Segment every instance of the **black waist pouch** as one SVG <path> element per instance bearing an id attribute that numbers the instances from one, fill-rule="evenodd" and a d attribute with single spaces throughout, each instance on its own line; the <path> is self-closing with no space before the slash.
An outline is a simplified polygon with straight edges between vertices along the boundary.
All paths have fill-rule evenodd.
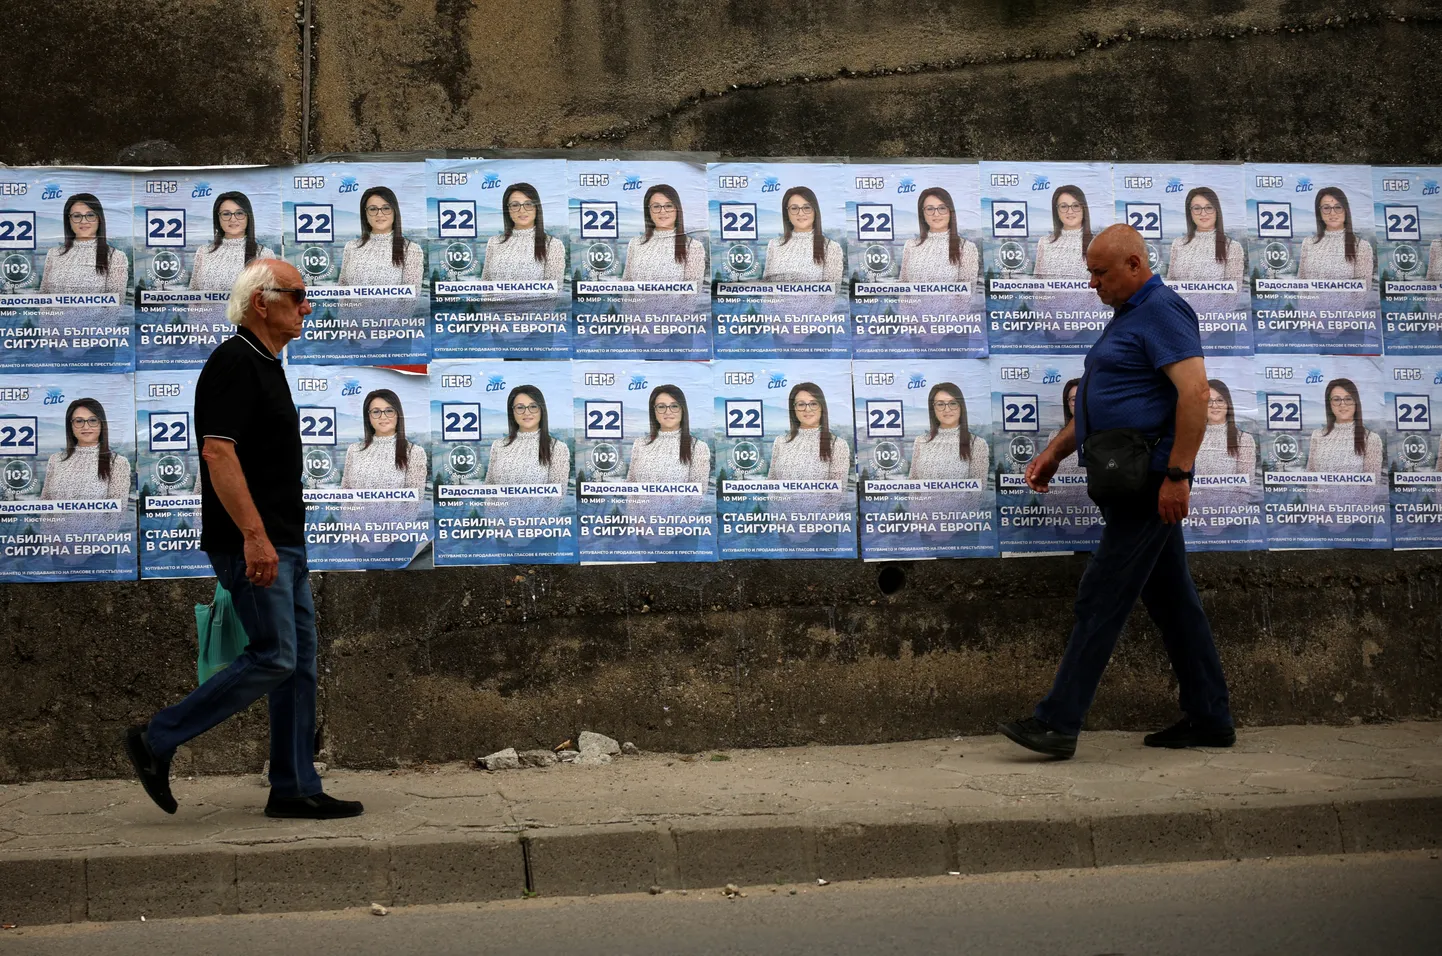
<path id="1" fill-rule="evenodd" d="M 1099 505 L 1124 504 L 1138 499 L 1147 486 L 1152 452 L 1160 440 L 1149 438 L 1139 430 L 1124 428 L 1099 431 L 1086 436 L 1083 451 L 1086 462 L 1087 486 L 1088 496 Z"/>

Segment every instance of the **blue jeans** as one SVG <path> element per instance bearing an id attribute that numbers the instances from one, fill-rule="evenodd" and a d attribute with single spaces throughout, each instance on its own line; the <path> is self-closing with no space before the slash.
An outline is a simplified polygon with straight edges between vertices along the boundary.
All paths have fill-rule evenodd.
<path id="1" fill-rule="evenodd" d="M 249 640 L 246 650 L 225 669 L 217 673 L 180 702 L 157 713 L 150 722 L 146 737 L 156 755 L 169 756 L 180 746 L 268 695 L 271 736 L 270 749 L 270 784 L 276 797 L 314 796 L 323 790 L 313 765 L 316 718 L 317 678 L 315 617 L 304 546 L 276 547 L 280 565 L 275 582 L 268 588 L 255 587 L 246 576 L 243 554 L 208 554 L 220 584 L 228 590 Z"/>
<path id="2" fill-rule="evenodd" d="M 1179 686 L 1180 707 L 1198 726 L 1216 728 L 1232 727 L 1226 683 L 1209 624 L 1190 574 L 1181 524 L 1164 524 L 1155 505 L 1162 476 L 1154 474 L 1147 493 L 1135 504 L 1102 507 L 1105 524 L 1098 549 L 1092 555 L 1082 577 L 1075 604 L 1076 620 L 1050 693 L 1036 706 L 1034 716 L 1062 734 L 1078 734 L 1122 629 L 1139 596 L 1160 632 Z"/>

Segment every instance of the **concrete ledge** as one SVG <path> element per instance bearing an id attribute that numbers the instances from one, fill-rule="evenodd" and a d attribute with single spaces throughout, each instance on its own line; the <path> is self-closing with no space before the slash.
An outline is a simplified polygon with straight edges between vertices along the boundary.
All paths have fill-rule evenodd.
<path id="1" fill-rule="evenodd" d="M 405 905 L 519 898 L 528 886 L 538 895 L 555 896 L 637 892 L 653 886 L 695 889 L 733 882 L 745 887 L 828 878 L 835 880 L 1195 861 L 1259 856 L 1397 851 L 1442 847 L 1442 790 L 1432 788 L 1410 796 L 1365 796 L 1339 802 L 1326 794 L 1309 803 L 1290 796 L 1161 812 L 1141 806 L 1090 815 L 1009 815 L 995 811 L 856 816 L 809 816 L 558 827 L 511 834 L 475 834 L 370 842 L 352 839 L 270 844 L 236 849 L 106 848 L 85 853 L 0 855 L 0 921 L 30 924 L 346 908 L 376 902 Z"/>

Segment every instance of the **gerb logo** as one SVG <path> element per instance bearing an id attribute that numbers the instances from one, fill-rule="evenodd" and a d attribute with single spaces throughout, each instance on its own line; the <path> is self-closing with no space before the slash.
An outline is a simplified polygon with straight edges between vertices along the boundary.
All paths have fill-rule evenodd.
<path id="1" fill-rule="evenodd" d="M 870 385 L 875 385 L 888 386 L 893 384 L 894 378 L 894 373 L 869 372 L 864 375 L 865 384 Z"/>
<path id="2" fill-rule="evenodd" d="M 778 389 L 785 388 L 788 384 L 784 373 L 777 372 L 773 372 L 767 385 L 767 389 Z"/>
<path id="3" fill-rule="evenodd" d="M 468 174 L 464 172 L 441 172 L 437 174 L 437 185 L 442 186 L 465 186 L 468 182 Z"/>
<path id="4" fill-rule="evenodd" d="M 493 374 L 488 377 L 485 391 L 490 392 L 500 391 L 506 389 L 506 384 L 503 375 L 499 374 Z"/>
<path id="5" fill-rule="evenodd" d="M 913 179 L 909 177 L 904 177 L 898 185 L 897 193 L 911 193 L 916 191 L 916 185 Z"/>
<path id="6" fill-rule="evenodd" d="M 1044 191 L 1050 188 L 1049 179 L 1042 175 L 1036 175 L 1032 185 L 1032 191 Z"/>
<path id="7" fill-rule="evenodd" d="M 647 387 L 647 381 L 644 374 L 633 374 L 626 390 L 635 391 L 645 390 Z"/>
<path id="8" fill-rule="evenodd" d="M 28 184 L 19 182 L 5 182 L 0 184 L 0 195 L 7 196 L 22 196 L 27 194 L 28 190 Z"/>
<path id="9" fill-rule="evenodd" d="M 781 185 L 778 177 L 769 176 L 764 178 L 761 188 L 761 192 L 766 193 L 781 191 Z"/>
<path id="10" fill-rule="evenodd" d="M 1421 368 L 1410 368 L 1398 367 L 1393 370 L 1394 380 L 1403 381 L 1420 381 L 1422 373 Z"/>
<path id="11" fill-rule="evenodd" d="M 21 387 L 19 388 L 0 388 L 0 402 L 23 402 L 29 400 L 29 387 Z"/>
<path id="12" fill-rule="evenodd" d="M 1019 186 L 1019 175 L 1015 174 L 992 173 L 990 177 L 990 185 L 996 187 Z"/>
<path id="13" fill-rule="evenodd" d="M 156 180 L 147 180 L 145 186 L 145 192 L 148 194 L 172 194 L 177 192 L 178 188 L 178 181 Z"/>
<path id="14" fill-rule="evenodd" d="M 1295 190 L 1297 192 L 1309 192 L 1313 190 L 1313 184 L 1309 177 L 1299 177 Z"/>
<path id="15" fill-rule="evenodd" d="M 1308 371 L 1306 378 L 1306 384 L 1318 384 L 1323 382 L 1323 374 L 1321 370 L 1315 368 Z"/>
<path id="16" fill-rule="evenodd" d="M 293 189 L 302 190 L 323 189 L 325 186 L 325 180 L 324 176 L 293 176 Z"/>
<path id="17" fill-rule="evenodd" d="M 324 378 L 298 378 L 296 386 L 298 392 L 322 392 L 328 390 L 328 380 Z"/>
<path id="18" fill-rule="evenodd" d="M 1183 183 L 1178 177 L 1169 177 L 1165 190 L 1166 194 L 1182 192 L 1185 188 Z"/>
<path id="19" fill-rule="evenodd" d="M 751 385 L 754 381 L 754 373 L 748 372 L 724 372 L 724 384 L 729 385 Z"/>
<path id="20" fill-rule="evenodd" d="M 1294 370 L 1290 367 L 1269 367 L 1265 367 L 1264 374 L 1265 379 L 1273 380 L 1292 379 Z"/>
<path id="21" fill-rule="evenodd" d="M 640 176 L 628 175 L 625 179 L 622 189 L 628 191 L 641 190 L 643 183 Z"/>
<path id="22" fill-rule="evenodd" d="M 485 174 L 480 187 L 482 190 L 500 188 L 502 184 L 499 174 L 493 172 Z"/>
<path id="23" fill-rule="evenodd" d="M 193 189 L 191 194 L 192 198 L 204 198 L 212 195 L 213 190 L 210 184 L 206 182 L 198 182 Z"/>
<path id="24" fill-rule="evenodd" d="M 579 175 L 578 179 L 580 187 L 603 187 L 609 185 L 609 174 L 591 173 L 584 173 Z"/>
<path id="25" fill-rule="evenodd" d="M 48 388 L 45 397 L 43 400 L 43 405 L 57 405 L 63 403 L 65 399 L 62 389 L 58 388 Z"/>
<path id="26" fill-rule="evenodd" d="M 61 187 L 57 184 L 46 184 L 41 197 L 44 200 L 60 199 L 62 195 Z"/>
<path id="27" fill-rule="evenodd" d="M 1043 372 L 1042 384 L 1056 384 L 1062 382 L 1062 377 L 1060 371 L 1054 368 L 1048 368 Z"/>
<path id="28" fill-rule="evenodd" d="M 157 398 L 178 397 L 181 392 L 181 387 L 179 383 L 151 383 L 148 388 L 148 397 Z"/>
<path id="29" fill-rule="evenodd" d="M 584 384 L 591 386 L 609 386 L 614 385 L 616 377 L 614 373 L 604 372 L 587 372 L 584 376 Z"/>
<path id="30" fill-rule="evenodd" d="M 1030 367 L 1001 367 L 999 371 L 1001 380 L 1030 380 Z"/>
<path id="31" fill-rule="evenodd" d="M 1284 178 L 1280 176 L 1269 176 L 1257 175 L 1255 183 L 1256 187 L 1261 189 L 1282 188 L 1284 185 Z"/>
<path id="32" fill-rule="evenodd" d="M 342 390 L 342 395 L 345 396 L 357 395 L 361 393 L 362 387 L 359 381 L 355 379 L 348 379 L 343 383 Z"/>
<path id="33" fill-rule="evenodd" d="M 912 373 L 908 382 L 908 389 L 912 390 L 926 387 L 926 381 L 924 377 L 921 373 Z"/>
<path id="34" fill-rule="evenodd" d="M 338 189 L 338 193 L 352 193 L 359 190 L 358 178 L 354 177 L 342 177 L 340 185 Z"/>

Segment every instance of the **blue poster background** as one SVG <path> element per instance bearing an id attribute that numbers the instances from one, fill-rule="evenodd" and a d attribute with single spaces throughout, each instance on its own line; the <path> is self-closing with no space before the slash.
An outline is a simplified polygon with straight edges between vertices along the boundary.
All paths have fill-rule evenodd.
<path id="1" fill-rule="evenodd" d="M 1389 548 L 1388 491 L 1385 481 L 1388 438 L 1380 360 L 1366 357 L 1269 355 L 1255 359 L 1265 501 L 1266 534 L 1269 548 Z M 1355 396 L 1345 394 L 1347 381 L 1357 390 Z M 1348 398 L 1360 398 L 1360 406 L 1346 403 Z M 1340 417 L 1349 415 L 1353 424 L 1349 428 Z M 1364 451 L 1357 454 L 1358 430 Z"/>
<path id="2" fill-rule="evenodd" d="M 200 546 L 201 527 L 200 444 L 193 427 L 194 396 L 199 370 L 164 369 L 139 371 L 135 377 L 139 543 L 140 576 L 144 578 L 207 577 L 213 574 L 212 566 Z"/>
<path id="3" fill-rule="evenodd" d="M 429 384 L 426 376 L 373 367 L 288 365 L 286 371 L 297 407 L 304 454 L 303 494 L 306 502 L 306 537 L 310 566 L 316 570 L 403 569 L 424 556 L 432 540 L 433 522 L 428 463 L 431 430 Z M 399 400 L 407 440 L 419 447 L 426 465 L 416 482 L 398 477 L 381 487 L 355 481 L 364 434 L 362 405 L 367 395 L 377 389 L 391 389 Z"/>
<path id="4" fill-rule="evenodd" d="M 991 466 L 991 384 L 988 363 L 976 360 L 894 360 L 854 360 L 853 384 L 860 492 L 861 551 L 864 559 L 997 556 L 998 552 L 994 480 Z M 936 411 L 937 433 L 932 437 L 930 408 L 937 403 L 959 403 Z M 954 426 L 940 415 L 960 415 Z"/>
<path id="5" fill-rule="evenodd" d="M 1398 549 L 1442 547 L 1442 443 L 1436 416 L 1442 412 L 1442 357 L 1404 355 L 1387 357 L 1383 362 L 1384 394 L 1384 419 L 1390 426 L 1387 470 L 1389 479 L 1393 546 Z"/>
<path id="6" fill-rule="evenodd" d="M 1114 211 L 1111 166 L 1106 163 L 982 162 L 979 167 L 983 229 L 983 266 L 991 353 L 1083 353 L 1094 343 L 1113 313 L 1091 291 L 1082 247 L 1088 227 L 1092 236 L 1112 223 Z M 1054 219 L 1053 205 L 1057 216 L 1077 217 L 1076 229 Z M 1081 210 L 1060 209 L 1080 204 Z"/>
<path id="7" fill-rule="evenodd" d="M 857 514 L 855 470 L 852 457 L 855 439 L 851 410 L 851 363 L 846 361 L 763 360 L 732 360 L 715 362 L 716 387 L 718 507 L 721 523 L 721 552 L 723 559 L 758 558 L 852 558 L 857 554 Z M 830 462 L 821 461 L 819 455 L 790 457 L 790 397 L 795 388 L 808 383 L 818 388 L 824 406 L 824 425 L 832 434 Z M 806 446 L 799 430 L 795 448 Z M 789 459 L 787 463 L 777 462 L 778 450 Z"/>
<path id="8" fill-rule="evenodd" d="M 846 170 L 851 189 L 847 202 L 847 234 L 851 249 L 849 278 L 854 357 L 975 358 L 988 355 L 988 335 L 981 314 L 984 304 L 980 274 L 981 244 L 978 168 L 975 163 L 934 161 L 925 163 L 869 161 L 852 163 Z M 930 227 L 923 205 L 945 210 L 946 223 Z M 951 261 L 950 231 L 957 232 L 957 261 Z"/>
<path id="9" fill-rule="evenodd" d="M 435 362 L 430 365 L 432 441 L 436 528 L 436 565 L 474 565 L 523 563 L 556 564 L 577 562 L 576 506 L 574 488 L 571 367 L 569 361 L 529 361 L 475 360 Z M 541 463 L 539 441 L 528 445 L 518 429 L 517 440 L 510 442 L 507 402 L 515 388 L 526 386 L 540 394 L 517 393 L 517 404 L 541 404 L 545 411 L 544 433 L 552 439 L 550 463 Z M 515 453 L 525 447 L 529 456 L 524 461 Z"/>
<path id="10" fill-rule="evenodd" d="M 207 169 L 168 169 L 136 174 L 134 182 L 136 359 L 138 368 L 199 368 L 216 346 L 232 334 L 234 327 L 226 318 L 226 306 L 232 284 L 245 263 L 246 229 L 256 244 L 255 258 L 276 258 L 282 251 L 280 183 L 284 171 L 274 168 L 215 168 Z M 249 203 L 250 215 L 240 220 L 233 216 Z M 227 242 L 225 227 L 241 232 Z M 243 198 L 220 198 L 237 191 Z M 220 218 L 222 204 L 227 217 Z"/>
<path id="11" fill-rule="evenodd" d="M 314 311 L 306 320 L 304 334 L 287 349 L 292 360 L 317 364 L 424 364 L 431 356 L 428 332 L 429 296 L 425 284 L 425 168 L 422 163 L 313 163 L 288 168 L 282 186 L 284 255 L 303 275 Z M 373 186 L 392 190 L 399 206 L 388 226 L 392 237 L 398 224 L 403 243 L 403 265 L 394 264 L 393 239 L 369 240 L 362 246 L 362 199 Z M 374 195 L 366 202 L 379 208 L 391 204 Z"/>
<path id="12" fill-rule="evenodd" d="M 758 161 L 708 164 L 709 216 L 713 252 L 715 340 L 713 349 L 717 358 L 850 358 L 851 344 L 846 268 L 848 243 L 844 225 L 848 167 L 834 163 Z M 824 249 L 822 264 L 815 261 L 815 248 L 798 239 L 785 241 L 783 200 L 792 188 L 806 188 L 814 192 Z M 812 204 L 798 200 L 794 204 L 801 208 Z"/>
<path id="13" fill-rule="evenodd" d="M 1033 492 L 1023 481 L 1026 466 L 1070 420 L 1075 408 L 1075 390 L 1083 370 L 1083 355 L 995 355 L 989 360 L 992 376 L 993 459 L 996 467 L 1000 546 L 1002 552 L 1041 552 L 1095 549 L 1103 522 L 1100 511 L 1086 495 L 1086 477 L 1074 452 L 1062 462 L 1046 493 Z"/>
<path id="14" fill-rule="evenodd" d="M 467 160 L 426 160 L 429 243 L 431 248 L 429 280 L 433 298 L 434 357 L 562 359 L 572 355 L 565 159 Z M 544 259 L 534 259 L 534 241 L 527 254 L 518 235 L 506 241 L 503 205 L 517 184 L 529 184 L 540 199 L 539 219 L 547 239 Z"/>
<path id="15" fill-rule="evenodd" d="M 708 246 L 706 174 L 702 162 L 607 160 L 568 162 L 569 214 L 573 287 L 574 349 L 577 358 L 656 359 L 710 359 L 712 348 Z M 651 194 L 653 204 L 679 206 L 674 214 L 686 239 L 684 262 L 675 260 L 675 229 L 647 240 L 646 197 Z M 658 186 L 675 191 L 679 204 L 663 192 L 651 193 Z"/>
<path id="16" fill-rule="evenodd" d="M 6 373 L 0 383 L 0 582 L 106 580 L 133 580 L 137 575 L 133 374 Z M 82 451 L 66 462 L 66 415 L 72 401 L 88 397 L 103 409 L 104 428 L 112 456 L 109 480 L 101 485 L 98 475 L 84 471 Z M 92 487 L 78 496 L 72 490 L 77 479 Z M 76 413 L 96 418 L 95 409 L 79 405 Z"/>
<path id="17" fill-rule="evenodd" d="M 1146 243 L 1151 267 L 1197 311 L 1204 350 L 1209 355 L 1251 355 L 1254 349 L 1250 309 L 1250 292 L 1246 277 L 1246 245 L 1244 176 L 1242 164 L 1117 164 L 1113 166 L 1116 220 L 1136 227 Z M 1215 237 L 1218 227 L 1226 238 L 1224 260 L 1217 261 Z M 1199 207 L 1195 230 L 1190 206 Z"/>
<path id="18" fill-rule="evenodd" d="M 1262 516 L 1262 488 L 1255 400 L 1255 360 L 1250 357 L 1208 356 L 1205 363 L 1210 386 L 1206 431 L 1194 465 L 1189 516 L 1183 521 L 1188 550 L 1258 550 L 1266 547 Z"/>
<path id="19" fill-rule="evenodd" d="M 0 167 L 0 371 L 83 372 L 130 371 L 134 366 L 132 262 L 132 178 L 129 172 L 47 167 Z M 65 253 L 65 215 L 72 196 L 90 194 L 99 205 L 96 239 L 103 235 L 109 251 L 105 273 L 96 270 L 96 246 L 83 253 L 77 246 Z"/>
<path id="20" fill-rule="evenodd" d="M 1387 354 L 1442 354 L 1442 167 L 1373 167 L 1374 222 L 1376 231 L 1383 333 Z"/>
<path id="21" fill-rule="evenodd" d="M 706 362 L 573 361 L 574 418 L 581 562 L 712 561 L 718 560 L 715 500 L 712 367 Z M 689 466 L 675 457 L 656 458 L 651 452 L 649 405 L 661 385 L 669 385 L 672 399 L 683 402 L 693 444 Z M 654 448 L 663 449 L 666 443 L 659 436 Z"/>
<path id="22" fill-rule="evenodd" d="M 1339 354 L 1381 354 L 1383 345 L 1376 277 L 1371 168 L 1365 165 L 1249 164 L 1245 167 L 1249 245 L 1248 258 L 1257 353 Z M 1319 210 L 1324 190 L 1340 190 L 1353 235 L 1353 259 L 1347 260 L 1343 230 L 1319 241 L 1323 224 Z"/>

